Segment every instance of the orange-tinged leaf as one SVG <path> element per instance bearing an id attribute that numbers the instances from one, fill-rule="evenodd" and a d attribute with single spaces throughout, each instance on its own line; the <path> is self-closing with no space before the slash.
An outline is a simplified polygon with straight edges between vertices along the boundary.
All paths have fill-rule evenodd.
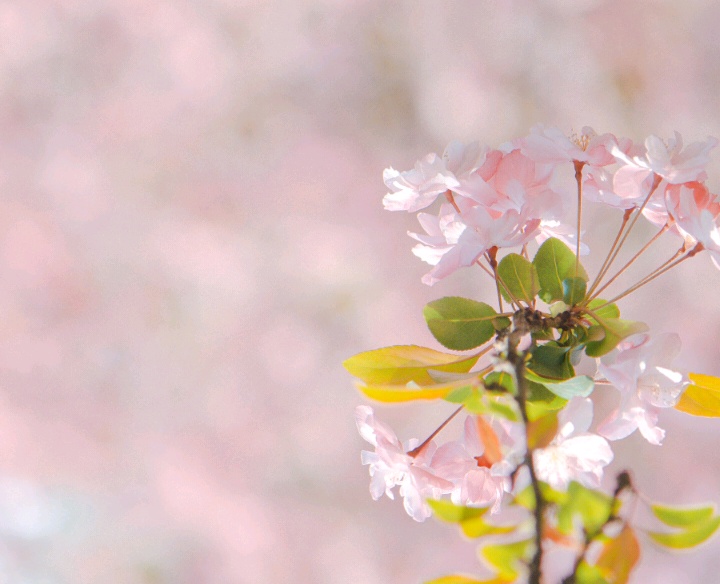
<path id="1" fill-rule="evenodd" d="M 556 435 L 558 430 L 558 422 L 557 413 L 559 412 L 553 411 L 535 420 L 528 423 L 527 430 L 527 437 L 528 447 L 532 449 L 547 447 Z"/>
<path id="2" fill-rule="evenodd" d="M 629 525 L 626 525 L 617 537 L 606 542 L 601 552 L 596 565 L 603 573 L 608 580 L 609 584 L 626 584 L 632 570 L 637 563 L 640 557 L 640 547 L 634 532 Z"/>
<path id="3" fill-rule="evenodd" d="M 469 371 L 480 357 L 481 352 L 470 356 L 463 356 L 445 353 L 428 348 L 412 345 L 397 345 L 360 353 L 346 360 L 343 364 L 350 374 L 360 379 L 367 384 L 405 384 L 409 382 L 414 382 L 420 385 L 431 385 L 436 384 L 436 380 L 430 375 L 429 371 L 440 371 L 454 373 L 465 373 Z"/>
<path id="4" fill-rule="evenodd" d="M 687 387 L 675 407 L 675 409 L 691 415 L 706 417 L 720 417 L 720 378 L 700 374 L 690 373 L 689 376 L 692 384 Z"/>
<path id="5" fill-rule="evenodd" d="M 503 456 L 499 439 L 492 427 L 482 416 L 476 416 L 476 420 L 479 437 L 484 446 L 484 451 L 483 455 L 491 465 L 502 460 Z"/>
<path id="6" fill-rule="evenodd" d="M 577 542 L 575 538 L 564 534 L 554 527 L 547 525 L 543 526 L 542 536 L 544 540 L 546 539 L 568 548 L 577 548 Z"/>

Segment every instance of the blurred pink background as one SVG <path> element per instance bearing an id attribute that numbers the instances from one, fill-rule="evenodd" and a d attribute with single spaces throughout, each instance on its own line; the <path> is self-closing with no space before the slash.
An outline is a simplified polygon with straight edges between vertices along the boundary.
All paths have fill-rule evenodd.
<path id="1" fill-rule="evenodd" d="M 431 299 L 451 294 L 486 295 L 485 281 L 467 271 L 428 289 L 419 282 L 427 267 L 410 253 L 414 217 L 382 211 L 382 169 L 391 165 L 401 170 L 455 138 L 497 145 L 541 122 L 572 131 L 587 125 L 637 139 L 679 130 L 688 141 L 720 134 L 720 4 L 711 0 L 370 1 L 27 0 L 0 2 L 0 464 L 0 582 L 41 584 L 414 583 L 457 570 L 478 571 L 475 544 L 463 540 L 452 526 L 411 521 L 397 501 L 372 502 L 353 417 L 354 406 L 363 401 L 340 362 L 356 352 L 391 344 L 433 344 L 420 310 Z M 720 500 L 720 421 L 694 419 L 670 410 L 662 419 L 669 435 L 660 449 L 635 436 L 618 446 L 614 470 L 633 467 L 639 487 L 656 500 L 683 503 Z M 720 376 L 720 273 L 701 255 L 624 304 L 624 316 L 650 321 L 655 331 L 679 331 L 684 343 L 680 366 Z M 689 555 L 667 556 L 644 541 L 642 565 L 632 581 L 676 584 L 715 581 L 720 570 L 720 539 Z M 378 408 L 403 438 L 427 435 L 447 414 L 443 405 Z M 620 217 L 605 213 L 595 222 L 588 265 L 597 267 Z M 720 187 L 718 154 L 710 169 L 712 189 Z M 637 243 L 653 231 L 644 225 Z"/>

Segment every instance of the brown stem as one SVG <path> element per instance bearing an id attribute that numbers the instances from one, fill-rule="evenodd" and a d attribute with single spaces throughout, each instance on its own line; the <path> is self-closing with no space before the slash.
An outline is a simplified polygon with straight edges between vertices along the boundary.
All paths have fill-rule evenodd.
<path id="1" fill-rule="evenodd" d="M 535 552 L 528 566 L 529 570 L 528 584 L 541 584 L 542 580 L 541 564 L 543 551 L 542 544 L 542 537 L 544 518 L 544 502 L 534 464 L 533 451 L 527 441 L 527 430 L 526 433 L 526 455 L 524 463 L 528 468 L 535 500 L 534 518 L 535 522 Z M 517 351 L 518 342 L 528 331 L 528 324 L 522 320 L 523 313 L 518 312 L 513 320 L 513 330 L 508 337 L 508 361 L 513 365 L 518 392 L 516 398 L 526 430 L 529 423 L 527 411 L 527 398 L 528 390 L 525 375 L 525 355 Z"/>
<path id="2" fill-rule="evenodd" d="M 499 275 L 497 269 L 498 263 L 496 259 L 498 248 L 493 245 L 486 253 L 486 257 L 491 268 L 496 282 L 497 295 L 501 313 L 503 311 L 502 298 L 500 290 L 501 285 L 511 300 L 511 304 L 517 308 L 521 308 L 520 300 L 515 297 Z"/>
<path id="3" fill-rule="evenodd" d="M 612 264 L 615 260 L 621 249 L 638 220 L 647 204 L 655 192 L 662 180 L 662 177 L 658 175 L 654 175 L 654 179 L 652 185 L 648 194 L 634 216 L 623 236 L 609 260 L 605 268 L 605 274 L 608 272 Z M 601 279 L 600 277 L 595 281 L 599 284 Z"/>
<path id="4" fill-rule="evenodd" d="M 666 262 L 652 273 L 641 280 L 637 283 L 609 301 L 602 305 L 594 308 L 595 311 L 607 305 L 615 302 L 623 298 L 662 275 L 683 262 L 687 259 L 692 257 L 705 248 L 699 242 L 685 255 L 674 261 L 671 261 L 675 258 L 671 258 L 670 262 Z M 677 257 L 677 253 L 674 257 Z"/>
<path id="5" fill-rule="evenodd" d="M 447 190 L 445 193 L 446 199 L 450 202 L 457 212 L 459 214 L 461 214 L 461 211 L 459 207 L 455 201 L 454 197 L 451 191 Z"/>
<path id="6" fill-rule="evenodd" d="M 492 272 L 488 267 L 481 263 L 480 259 L 478 258 L 475 262 L 476 264 L 492 278 L 494 279 L 495 277 Z"/>
<path id="7" fill-rule="evenodd" d="M 578 197 L 577 212 L 577 231 L 576 254 L 575 268 L 574 277 L 577 277 L 579 266 L 580 244 L 580 240 L 582 216 L 582 171 L 585 163 L 580 161 L 574 161 L 575 175 L 577 183 L 577 193 Z"/>
<path id="8" fill-rule="evenodd" d="M 422 452 L 422 451 L 435 437 L 464 407 L 465 406 L 461 406 L 453 412 L 426 440 L 415 448 L 407 452 L 407 456 L 408 455 L 414 458 Z"/>
<path id="9" fill-rule="evenodd" d="M 665 223 L 660 230 L 613 276 L 590 297 L 587 299 L 590 300 L 597 297 L 633 264 L 657 239 L 669 229 L 669 223 Z"/>
<path id="10" fill-rule="evenodd" d="M 626 209 L 624 212 L 623 219 L 619 230 L 603 263 L 595 279 L 589 289 L 586 296 L 590 296 L 606 273 L 610 259 L 623 233 L 623 231 L 634 209 Z"/>

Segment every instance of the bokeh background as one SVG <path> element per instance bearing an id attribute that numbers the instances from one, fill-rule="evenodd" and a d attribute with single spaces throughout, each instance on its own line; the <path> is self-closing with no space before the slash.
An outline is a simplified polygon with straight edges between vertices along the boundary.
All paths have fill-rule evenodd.
<path id="1" fill-rule="evenodd" d="M 382 168 L 408 169 L 416 159 L 456 138 L 496 144 L 526 133 L 537 121 L 575 131 L 586 125 L 636 139 L 679 131 L 689 141 L 720 134 L 720 4 L 712 0 L 459 0 L 454 2 L 355 0 L 242 1 L 238 0 L 4 0 L 0 7 L 0 582 L 26 584 L 414 583 L 457 570 L 478 571 L 475 547 L 446 525 L 412 522 L 397 501 L 372 502 L 352 412 L 362 400 L 339 363 L 356 352 L 391 344 L 416 343 L 435 346 L 420 315 L 425 302 L 443 295 L 489 293 L 478 274 L 461 273 L 428 289 L 419 282 L 427 267 L 411 255 L 406 230 L 415 227 L 414 217 L 382 211 Z M 636 436 L 618 445 L 615 469 L 633 467 L 638 485 L 651 499 L 688 503 L 720 499 L 720 422 L 694 419 L 670 411 L 662 418 L 668 434 L 663 448 L 652 447 Z M 679 331 L 684 345 L 680 366 L 720 376 L 720 273 L 701 255 L 625 303 L 624 315 L 652 322 L 655 331 Z M 715 581 L 720 570 L 717 539 L 691 555 L 668 556 L 646 543 L 634 582 L 677 584 Z M 427 435 L 448 413 L 443 405 L 378 408 L 402 438 Z M 590 267 L 597 266 L 620 217 L 600 212 L 592 222 Z M 645 265 L 648 270 L 676 248 L 668 240 Z M 712 188 L 720 187 L 718 155 L 710 168 Z M 615 395 L 599 396 L 598 409 L 609 408 Z M 643 225 L 636 243 L 653 232 Z"/>

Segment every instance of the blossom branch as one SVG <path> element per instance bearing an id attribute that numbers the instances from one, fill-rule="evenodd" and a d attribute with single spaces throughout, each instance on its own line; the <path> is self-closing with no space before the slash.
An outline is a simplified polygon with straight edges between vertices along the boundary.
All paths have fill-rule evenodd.
<path id="1" fill-rule="evenodd" d="M 626 209 L 623 215 L 623 219 L 619 230 L 601 267 L 591 286 L 588 290 L 587 295 L 589 297 L 600 283 L 609 268 L 609 262 L 615 250 L 631 215 L 632 215 L 633 209 Z"/>
<path id="2" fill-rule="evenodd" d="M 561 584 L 576 584 L 577 573 L 580 566 L 586 559 L 589 548 L 594 539 L 601 535 L 607 525 L 619 519 L 615 512 L 615 508 L 619 499 L 620 494 L 627 489 L 634 490 L 628 471 L 623 471 L 616 477 L 616 487 L 613 493 L 609 508 L 609 513 L 607 519 L 596 530 L 591 533 L 585 533 L 585 540 L 582 551 L 578 556 L 576 560 L 571 574 L 562 580 Z"/>
<path id="3" fill-rule="evenodd" d="M 615 302 L 627 296 L 635 291 L 683 262 L 687 259 L 692 257 L 704 249 L 701 243 L 697 243 L 691 250 L 677 260 L 673 261 L 679 254 L 675 254 L 673 258 L 655 271 L 641 280 L 639 282 L 604 304 L 594 308 L 597 310 L 607 305 Z"/>
<path id="4" fill-rule="evenodd" d="M 592 296 L 588 298 L 587 302 L 597 297 L 631 266 L 653 243 L 669 229 L 670 223 L 666 222 L 658 232 L 614 275 L 614 276 L 598 289 L 594 292 Z"/>
<path id="5" fill-rule="evenodd" d="M 500 311 L 503 311 L 502 297 L 500 289 L 501 285 L 510 298 L 512 305 L 518 309 L 522 308 L 520 301 L 512 292 L 500 276 L 497 270 L 498 264 L 496 257 L 498 250 L 498 248 L 494 246 L 489 249 L 486 253 L 486 257 L 491 268 L 496 282 L 496 286 Z"/>
<path id="6" fill-rule="evenodd" d="M 518 311 L 513 318 L 512 330 L 507 336 L 507 360 L 513 366 L 517 388 L 517 394 L 516 398 L 525 428 L 527 429 L 529 422 L 527 410 L 527 403 L 528 389 L 525 377 L 525 354 L 517 349 L 521 338 L 532 330 L 532 326 L 528 321 L 526 311 Z M 535 500 L 534 518 L 535 522 L 535 543 L 536 547 L 533 557 L 528 566 L 530 571 L 528 584 L 541 584 L 542 580 L 541 566 L 543 550 L 542 545 L 542 538 L 544 518 L 544 503 L 533 459 L 533 450 L 529 444 L 526 429 L 526 454 L 524 463 L 528 468 Z"/>
<path id="7" fill-rule="evenodd" d="M 581 239 L 582 207 L 582 173 L 585 162 L 574 160 L 575 176 L 577 183 L 577 236 L 576 249 L 575 272 L 575 277 L 577 277 L 579 266 L 579 262 Z"/>
<path id="8" fill-rule="evenodd" d="M 407 456 L 416 457 L 445 427 L 465 406 L 460 406 L 424 441 L 420 445 L 413 449 L 407 452 Z"/>
<path id="9" fill-rule="evenodd" d="M 655 174 L 653 182 L 649 192 L 643 202 L 638 209 L 624 233 L 615 250 L 612 254 L 605 268 L 605 272 L 602 276 L 598 276 L 597 283 L 599 284 L 602 278 L 609 270 L 612 264 L 615 260 L 621 249 L 638 220 L 650 199 L 653 195 L 662 181 L 662 176 Z"/>

